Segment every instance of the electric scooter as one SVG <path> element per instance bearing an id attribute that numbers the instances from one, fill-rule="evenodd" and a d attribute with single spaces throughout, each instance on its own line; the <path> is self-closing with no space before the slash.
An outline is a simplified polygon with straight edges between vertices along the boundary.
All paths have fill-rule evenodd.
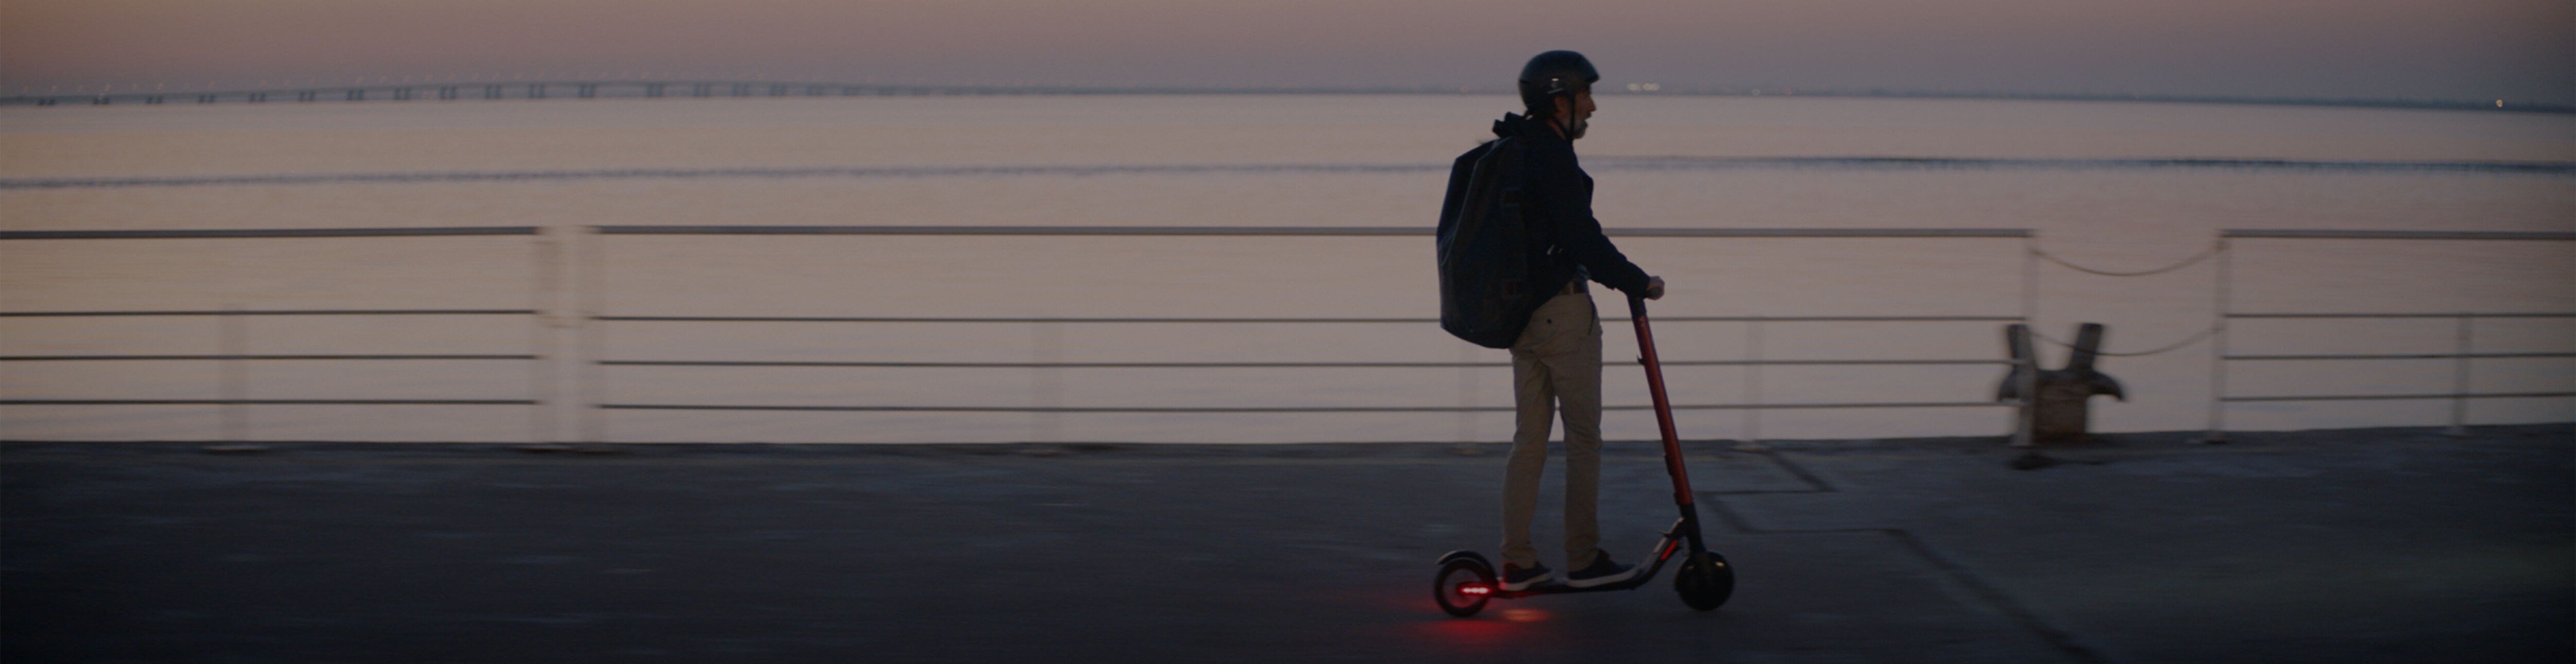
<path id="1" fill-rule="evenodd" d="M 1678 555 L 1682 557 L 1675 581 L 1676 590 L 1685 604 L 1698 611 L 1714 610 L 1731 598 L 1735 574 L 1723 556 L 1706 548 L 1680 451 L 1674 422 L 1642 297 L 1630 294 L 1628 302 L 1662 438 L 1665 465 L 1672 480 L 1680 520 L 1661 535 L 1645 567 L 1626 580 L 1576 589 L 1559 579 L 1515 591 L 1502 589 L 1495 566 L 1480 554 L 1465 549 L 1441 555 L 1433 589 L 1436 602 L 1448 614 L 1459 617 L 1473 616 L 1495 598 L 1511 599 L 1536 595 L 1635 589 L 1648 583 L 1666 562 Z"/>

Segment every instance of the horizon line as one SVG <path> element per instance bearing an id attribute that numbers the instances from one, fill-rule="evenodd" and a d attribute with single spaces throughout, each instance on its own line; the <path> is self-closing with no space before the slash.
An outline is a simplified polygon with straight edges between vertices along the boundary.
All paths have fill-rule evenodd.
<path id="1" fill-rule="evenodd" d="M 1276 95 L 1508 95 L 1512 89 L 1472 86 L 1124 86 L 909 84 L 774 81 L 762 79 L 683 79 L 643 80 L 560 79 L 495 81 L 390 82 L 218 89 L 142 90 L 137 83 L 125 91 L 75 92 L 24 93 L 0 96 L 0 105 L 50 106 L 83 101 L 89 105 L 193 103 L 267 103 L 269 95 L 293 94 L 297 103 L 380 101 L 468 101 L 613 98 L 634 99 L 926 96 Z M 1782 86 L 1675 86 L 1635 83 L 1624 89 L 1604 85 L 1602 93 L 1645 96 L 1798 97 L 2128 102 L 2462 110 L 2576 114 L 2576 103 L 2460 99 L 2279 97 L 2253 95 L 1866 89 Z M 433 95 L 419 95 L 415 90 L 437 90 Z"/>
<path id="2" fill-rule="evenodd" d="M 887 178 L 988 177 L 1219 174 L 1251 175 L 1336 173 L 1366 174 L 1442 172 L 1448 163 L 1414 163 L 1139 164 L 755 167 L 373 172 L 326 174 L 273 173 L 171 177 L 81 178 L 0 178 L 0 190 L 224 186 L 283 186 L 355 184 L 476 183 L 593 180 L 735 178 Z M 2576 161 L 2393 161 L 2199 157 L 2193 158 L 2033 158 L 1869 156 L 1757 157 L 1598 156 L 1586 160 L 1591 167 L 1604 170 L 1655 171 L 1741 169 L 1989 170 L 2006 169 L 2069 170 L 2253 169 L 2347 172 L 2437 172 L 2557 176 L 2576 175 Z"/>

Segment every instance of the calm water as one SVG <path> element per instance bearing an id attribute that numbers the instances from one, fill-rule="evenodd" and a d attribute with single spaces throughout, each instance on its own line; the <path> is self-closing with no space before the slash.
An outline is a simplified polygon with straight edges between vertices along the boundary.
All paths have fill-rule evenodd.
<path id="1" fill-rule="evenodd" d="M 1510 100 L 1475 96 L 1106 96 L 299 104 L 0 108 L 0 228 L 15 230 L 540 225 L 546 238 L 0 241 L 0 311 L 418 308 L 544 309 L 546 327 L 522 317 L 256 318 L 240 326 L 238 348 L 253 354 L 542 354 L 550 361 L 266 361 L 232 378 L 248 399 L 546 399 L 552 406 L 251 406 L 242 426 L 261 439 L 512 440 L 584 436 L 647 441 L 1355 441 L 1507 438 L 1509 414 L 1068 414 L 595 411 L 582 403 L 1125 407 L 1508 406 L 1507 368 L 941 368 L 584 366 L 585 359 L 966 362 L 1503 362 L 1423 324 L 709 323 L 589 322 L 579 314 L 895 317 L 1431 317 L 1436 310 L 1427 238 L 1225 238 L 581 236 L 582 226 L 651 224 L 1425 226 L 1436 218 L 1446 160 L 1473 145 Z M 2031 228 L 2044 252 L 2102 271 L 2146 271 L 2202 255 L 2224 228 L 2576 231 L 2576 116 L 2174 104 L 1858 99 L 1607 97 L 1581 150 L 1598 181 L 1597 214 L 1611 228 Z M 1657 316 L 2020 315 L 2025 244 L 2011 239 L 1627 239 L 1622 249 L 1673 285 Z M 2576 312 L 2576 247 L 2566 242 L 2240 240 L 2234 247 L 2234 308 L 2248 312 Z M 1996 323 L 1765 323 L 1667 321 L 1656 328 L 1666 359 L 1996 359 L 2002 351 Z M 1976 402 L 1991 396 L 2000 368 L 1976 366 L 1693 366 L 1668 369 L 1681 403 Z M 2152 276 L 2113 279 L 2043 264 L 2035 307 L 2041 332 L 2067 338 L 2078 321 L 2109 324 L 2111 351 L 2154 350 L 2212 326 L 2215 261 Z M 1682 413 L 1686 438 L 1989 435 L 2007 426 L 2001 407 Z M 0 363 L 0 399 L 211 399 L 223 394 L 218 362 L 171 360 Z M 226 336 L 213 317 L 0 318 L 0 355 L 221 354 Z M 2132 399 L 2096 404 L 2098 430 L 2195 430 L 2209 419 L 2211 344 L 2104 362 Z M 2447 318 L 2382 321 L 2239 321 L 2230 344 L 2238 354 L 2447 353 L 2461 331 Z M 0 438 L 203 439 L 224 435 L 215 406 L 0 406 Z M 2448 392 L 2451 360 L 2231 363 L 2232 395 Z M 2354 401 L 2231 405 L 2229 425 L 2249 429 L 2445 423 L 2447 401 Z M 2478 359 L 2470 386 L 2477 392 L 2576 391 L 2576 360 Z M 2576 321 L 2491 318 L 2469 330 L 2480 353 L 2576 351 Z M 2469 411 L 2476 423 L 2576 420 L 2576 399 L 2481 399 Z M 1651 415 L 1612 413 L 1609 436 L 1652 437 Z M 1613 367 L 1610 402 L 1642 403 L 1642 379 Z M 1613 363 L 1635 352 L 1624 325 L 1607 328 Z"/>

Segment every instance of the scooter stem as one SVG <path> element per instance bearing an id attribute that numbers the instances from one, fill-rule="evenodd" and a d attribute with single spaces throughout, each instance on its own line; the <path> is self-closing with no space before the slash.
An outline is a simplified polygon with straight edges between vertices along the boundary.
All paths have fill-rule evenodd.
<path id="1" fill-rule="evenodd" d="M 1650 330 L 1644 298 L 1630 293 L 1628 300 L 1640 352 L 1640 362 L 1644 367 L 1662 439 L 1666 466 L 1674 487 L 1676 504 L 1686 509 L 1694 504 L 1693 495 L 1682 461 L 1678 443 L 1678 437 L 1657 354 Z"/>

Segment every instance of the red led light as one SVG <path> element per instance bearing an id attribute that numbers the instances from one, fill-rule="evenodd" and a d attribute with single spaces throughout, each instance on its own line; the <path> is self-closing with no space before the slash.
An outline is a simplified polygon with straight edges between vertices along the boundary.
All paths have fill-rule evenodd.
<path id="1" fill-rule="evenodd" d="M 1460 593 L 1466 595 L 1477 596 L 1489 594 L 1492 589 L 1479 585 L 1464 585 L 1459 588 Z"/>

